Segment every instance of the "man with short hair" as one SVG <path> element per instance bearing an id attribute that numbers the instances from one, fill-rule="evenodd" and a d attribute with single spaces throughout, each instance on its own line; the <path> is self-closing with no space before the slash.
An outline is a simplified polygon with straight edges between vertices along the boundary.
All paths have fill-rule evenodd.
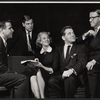
<path id="1" fill-rule="evenodd" d="M 89 20 L 91 27 L 95 28 L 91 30 L 90 30 L 82 35 L 82 36 L 78 38 L 78 41 L 81 43 L 86 43 L 86 46 L 88 50 L 88 62 L 86 66 L 86 67 L 88 71 L 89 82 L 90 88 L 90 92 L 91 98 L 100 98 L 100 9 L 96 9 L 98 10 L 92 11 L 89 13 Z"/>
<path id="2" fill-rule="evenodd" d="M 25 76 L 21 74 L 17 74 L 16 72 L 12 71 L 9 70 L 7 63 L 7 51 L 6 49 L 7 43 L 6 41 L 10 38 L 12 38 L 12 35 L 14 31 L 12 27 L 12 25 L 10 21 L 1 21 L 0 24 L 0 84 L 1 86 L 5 86 L 7 88 L 14 88 L 14 98 L 23 98 L 27 97 L 27 83 L 26 76 Z"/>
<path id="3" fill-rule="evenodd" d="M 9 50 L 9 54 L 12 56 L 34 56 L 34 55 L 36 51 L 36 36 L 35 32 L 33 32 L 34 23 L 32 17 L 28 15 L 24 15 L 22 21 L 22 27 L 13 35 L 13 39 L 12 43 L 13 47 L 10 48 L 13 48 Z"/>
<path id="4" fill-rule="evenodd" d="M 54 90 L 57 96 L 61 98 L 62 96 L 60 95 L 63 93 L 64 95 L 64 91 L 61 94 L 61 92 L 62 88 L 61 84 L 64 84 L 65 96 L 67 98 L 74 98 L 75 91 L 78 86 L 82 84 L 80 80 L 80 75 L 81 77 L 82 73 L 84 73 L 87 60 L 87 58 L 85 54 L 85 50 L 84 46 L 79 45 L 75 44 L 76 38 L 76 37 L 72 28 L 73 27 L 67 26 L 65 26 L 62 30 L 62 38 L 64 42 L 64 45 L 59 47 L 57 47 L 56 51 L 56 55 L 58 59 L 55 59 L 55 63 L 56 63 L 58 68 L 56 68 L 61 70 L 59 71 L 57 76 L 52 77 L 49 81 L 50 87 L 51 85 L 52 90 Z"/>

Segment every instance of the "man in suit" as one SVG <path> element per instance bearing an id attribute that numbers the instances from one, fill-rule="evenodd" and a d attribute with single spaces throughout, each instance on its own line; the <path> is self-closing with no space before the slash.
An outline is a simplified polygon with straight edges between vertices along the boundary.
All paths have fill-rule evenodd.
<path id="1" fill-rule="evenodd" d="M 89 20 L 91 27 L 95 28 L 91 30 L 90 30 L 82 35 L 82 36 L 78 38 L 78 42 L 82 43 L 86 43 L 86 45 L 88 53 L 87 52 L 88 56 L 88 62 L 86 66 L 86 67 L 88 71 L 89 82 L 90 88 L 90 92 L 91 98 L 100 98 L 100 9 L 93 11 L 90 12 L 89 17 L 90 19 Z"/>
<path id="2" fill-rule="evenodd" d="M 7 87 L 8 88 L 14 88 L 14 98 L 22 98 L 27 97 L 27 80 L 26 76 L 25 76 L 21 74 L 17 74 L 16 72 L 12 71 L 9 70 L 7 63 L 7 49 L 6 51 L 7 41 L 6 43 L 7 39 L 12 38 L 12 34 L 14 31 L 13 29 L 10 21 L 1 21 L 0 24 L 0 85 L 3 86 Z"/>
<path id="3" fill-rule="evenodd" d="M 74 43 L 76 39 L 73 29 L 69 26 L 65 26 L 62 30 L 62 38 L 64 42 L 64 45 L 57 48 L 56 51 L 57 53 L 56 54 L 58 59 L 55 59 L 55 62 L 58 63 L 58 70 L 60 67 L 60 71 L 58 75 L 53 77 L 49 80 L 49 83 L 51 87 L 55 92 L 57 96 L 57 97 L 61 97 L 61 95 L 63 93 L 64 95 L 64 91 L 61 93 L 60 90 L 62 90 L 62 84 L 64 84 L 65 96 L 67 98 L 73 98 L 74 96 L 75 91 L 77 87 L 77 86 L 81 85 L 80 77 L 85 70 L 85 66 L 87 61 L 86 59 L 87 59 L 85 54 L 85 50 L 84 46 L 77 45 Z"/>
<path id="4" fill-rule="evenodd" d="M 22 21 L 22 25 L 23 27 L 18 30 L 16 34 L 14 34 L 12 42 L 13 47 L 11 47 L 11 49 L 9 45 L 10 50 L 9 49 L 9 54 L 12 56 L 33 56 L 36 50 L 35 39 L 36 41 L 36 36 L 34 32 L 33 31 L 34 23 L 32 17 L 28 15 L 24 15 Z"/>

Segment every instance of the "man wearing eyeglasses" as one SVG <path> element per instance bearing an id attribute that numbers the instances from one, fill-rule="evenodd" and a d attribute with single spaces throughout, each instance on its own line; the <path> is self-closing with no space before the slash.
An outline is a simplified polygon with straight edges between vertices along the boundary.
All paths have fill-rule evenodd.
<path id="1" fill-rule="evenodd" d="M 86 67 L 88 71 L 89 84 L 90 88 L 90 94 L 91 98 L 99 98 L 100 96 L 100 9 L 90 12 L 89 17 L 90 18 L 89 21 L 92 28 L 93 26 L 93 30 L 89 30 L 89 31 L 83 34 L 81 38 L 77 38 L 79 39 L 80 42 L 80 40 L 84 41 L 83 43 L 85 42 L 88 49 L 87 48 L 88 53 L 87 51 L 88 56 L 89 60 L 88 58 L 88 62 L 86 66 Z"/>

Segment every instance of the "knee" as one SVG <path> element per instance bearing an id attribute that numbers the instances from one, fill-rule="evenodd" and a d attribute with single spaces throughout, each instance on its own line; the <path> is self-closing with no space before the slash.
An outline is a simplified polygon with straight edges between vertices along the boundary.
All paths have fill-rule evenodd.
<path id="1" fill-rule="evenodd" d="M 33 76 L 31 76 L 30 79 L 31 82 L 35 80 L 35 77 Z"/>
<path id="2" fill-rule="evenodd" d="M 70 76 L 70 77 L 64 79 L 64 81 L 74 82 L 75 80 L 74 76 Z"/>
<path id="3" fill-rule="evenodd" d="M 27 77 L 25 75 L 21 74 L 20 77 L 21 80 L 27 80 Z"/>
<path id="4" fill-rule="evenodd" d="M 28 81 L 26 76 L 22 74 L 17 74 L 17 78 L 16 79 L 17 83 L 21 85 L 21 84 L 26 85 Z"/>

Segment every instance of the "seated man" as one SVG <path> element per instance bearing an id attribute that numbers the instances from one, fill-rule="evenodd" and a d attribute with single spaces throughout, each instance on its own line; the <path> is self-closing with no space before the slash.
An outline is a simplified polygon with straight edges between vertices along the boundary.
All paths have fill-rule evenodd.
<path id="1" fill-rule="evenodd" d="M 49 84 L 51 87 L 55 92 L 57 96 L 57 97 L 61 97 L 61 93 L 60 91 L 62 88 L 62 84 L 64 84 L 65 96 L 67 98 L 73 98 L 74 96 L 74 95 L 76 88 L 84 81 L 80 81 L 83 79 L 80 80 L 80 77 L 82 74 L 86 69 L 85 67 L 87 62 L 87 58 L 85 52 L 85 48 L 84 46 L 75 44 L 76 38 L 76 37 L 73 30 L 70 26 L 65 26 L 62 30 L 62 38 L 64 42 L 64 45 L 57 48 L 56 49 L 56 53 L 58 57 L 57 58 L 59 59 L 55 59 L 55 62 L 58 63 L 58 67 L 60 68 L 59 74 L 54 77 L 53 77 L 49 80 Z M 63 93 L 64 95 L 64 90 Z"/>
<path id="2" fill-rule="evenodd" d="M 27 97 L 27 83 L 26 76 L 22 75 L 23 74 L 18 74 L 12 71 L 10 71 L 7 65 L 7 52 L 6 48 L 7 44 L 6 41 L 8 38 L 12 38 L 12 34 L 14 31 L 13 29 L 10 21 L 4 21 L 0 22 L 0 86 L 4 86 L 8 88 L 13 88 L 14 86 L 14 98 L 22 98 Z"/>

